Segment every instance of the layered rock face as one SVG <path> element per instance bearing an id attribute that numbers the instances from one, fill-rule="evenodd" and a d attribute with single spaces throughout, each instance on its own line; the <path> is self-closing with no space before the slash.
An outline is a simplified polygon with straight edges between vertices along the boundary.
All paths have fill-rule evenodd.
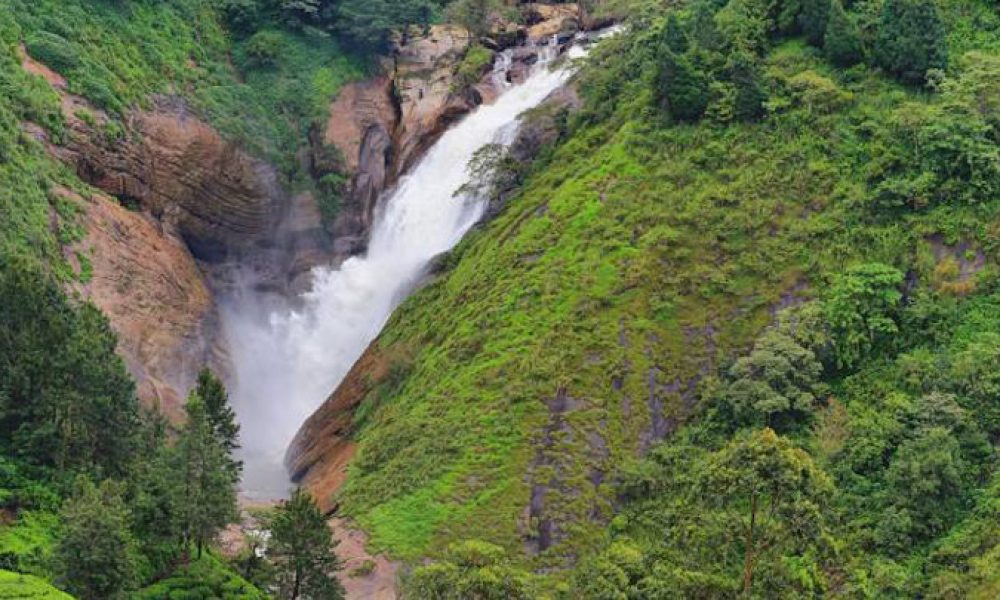
<path id="1" fill-rule="evenodd" d="M 155 110 L 139 112 L 131 116 L 128 123 L 129 136 L 124 139 L 110 139 L 76 118 L 71 120 L 72 132 L 69 143 L 58 151 L 63 158 L 75 164 L 81 178 L 125 203 L 135 205 L 147 211 L 171 231 L 180 235 L 198 258 L 211 262 L 218 262 L 250 249 L 256 242 L 268 238 L 286 205 L 272 168 L 243 152 L 233 144 L 224 140 L 213 128 L 192 115 L 182 103 L 160 99 Z"/>
<path id="2" fill-rule="evenodd" d="M 206 364 L 219 368 L 226 361 L 216 344 L 220 336 L 215 302 L 197 259 L 218 264 L 237 256 L 275 254 L 270 241 L 280 228 L 309 230 L 309 226 L 284 217 L 309 213 L 309 202 L 294 202 L 281 193 L 272 169 L 221 138 L 213 128 L 191 115 L 182 103 L 159 99 L 154 110 L 131 114 L 124 133 L 111 126 L 109 118 L 84 100 L 68 93 L 64 79 L 22 51 L 22 67 L 45 78 L 59 94 L 70 135 L 63 145 L 48 143 L 42 130 L 26 125 L 54 155 L 75 167 L 80 178 L 106 193 L 83 198 L 66 189 L 61 191 L 82 208 L 81 223 L 86 233 L 84 239 L 68 250 L 70 259 L 89 262 L 90 278 L 76 289 L 105 313 L 119 336 L 119 349 L 139 387 L 139 396 L 149 406 L 158 406 L 171 420 L 181 418 L 183 401 L 199 369 Z M 303 245 L 293 242 L 281 250 L 287 254 Z"/>
<path id="3" fill-rule="evenodd" d="M 342 207 L 331 228 L 337 256 L 341 258 L 364 251 L 377 202 L 382 191 L 391 186 L 453 122 L 473 109 L 482 99 L 477 94 L 456 89 L 454 73 L 471 40 L 463 29 L 447 26 L 433 26 L 427 36 L 415 39 L 397 48 L 396 56 L 382 65 L 385 74 L 366 81 L 348 84 L 330 104 L 328 123 L 318 145 L 314 142 L 314 155 L 324 153 L 323 147 L 335 147 L 342 162 L 338 170 L 347 175 L 351 182 Z"/>

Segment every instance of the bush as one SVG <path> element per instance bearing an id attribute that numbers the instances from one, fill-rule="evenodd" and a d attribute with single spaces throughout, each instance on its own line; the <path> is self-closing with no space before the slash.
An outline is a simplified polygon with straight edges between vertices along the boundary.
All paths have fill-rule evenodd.
<path id="1" fill-rule="evenodd" d="M 65 38 L 53 33 L 41 31 L 28 38 L 25 43 L 26 48 L 29 55 L 58 72 L 65 74 L 74 69 L 80 65 L 80 59 L 75 49 Z"/>
<path id="2" fill-rule="evenodd" d="M 251 63 L 262 66 L 276 66 L 278 63 L 283 51 L 284 41 L 280 33 L 272 31 L 260 31 L 249 38 L 245 47 L 246 55 Z"/>

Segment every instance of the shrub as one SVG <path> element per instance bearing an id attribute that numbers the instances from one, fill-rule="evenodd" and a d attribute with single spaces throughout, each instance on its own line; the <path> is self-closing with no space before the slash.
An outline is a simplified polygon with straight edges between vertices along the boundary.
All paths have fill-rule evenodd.
<path id="1" fill-rule="evenodd" d="M 65 74 L 74 69 L 80 65 L 80 59 L 75 49 L 65 38 L 53 33 L 42 31 L 33 35 L 26 40 L 25 45 L 29 55 L 58 72 Z"/>
<path id="2" fill-rule="evenodd" d="M 284 43 L 283 37 L 280 33 L 273 31 L 260 31 L 253 35 L 247 42 L 245 49 L 248 58 L 251 63 L 262 66 L 276 66 L 282 54 Z"/>

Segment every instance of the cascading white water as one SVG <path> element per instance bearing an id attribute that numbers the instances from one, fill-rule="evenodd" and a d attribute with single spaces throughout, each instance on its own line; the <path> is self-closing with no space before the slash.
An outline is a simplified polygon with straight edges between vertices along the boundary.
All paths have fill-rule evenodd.
<path id="1" fill-rule="evenodd" d="M 451 248 L 482 215 L 485 203 L 479 198 L 455 197 L 455 192 L 467 182 L 466 166 L 477 149 L 488 143 L 511 143 L 520 113 L 537 105 L 572 74 L 568 66 L 550 69 L 543 63 L 557 54 L 553 50 L 542 54 L 534 72 L 521 84 L 508 87 L 494 104 L 481 107 L 447 131 L 391 193 L 376 216 L 367 255 L 350 258 L 338 268 L 315 268 L 311 290 L 303 295 L 298 309 L 260 307 L 260 298 L 247 289 L 223 304 L 223 320 L 233 365 L 232 401 L 242 426 L 243 459 L 245 463 L 244 493 L 251 497 L 274 498 L 287 494 L 288 480 L 282 463 L 285 449 L 304 420 L 327 398 L 370 342 L 375 338 L 394 308 L 413 287 L 432 258 Z M 573 46 L 569 56 L 583 56 L 583 50 Z"/>

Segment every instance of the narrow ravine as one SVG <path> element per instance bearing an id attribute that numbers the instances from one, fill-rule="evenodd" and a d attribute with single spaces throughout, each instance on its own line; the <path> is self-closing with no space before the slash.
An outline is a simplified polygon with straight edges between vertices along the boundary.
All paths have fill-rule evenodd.
<path id="1" fill-rule="evenodd" d="M 241 421 L 244 465 L 244 495 L 260 499 L 282 497 L 290 486 L 283 464 L 284 451 L 302 422 L 327 398 L 370 342 L 376 337 L 391 313 L 415 286 L 431 259 L 454 246 L 484 212 L 484 200 L 456 193 L 468 180 L 466 167 L 476 150 L 489 143 L 509 144 L 514 138 L 520 113 L 537 105 L 571 77 L 570 64 L 549 68 L 557 52 L 554 39 L 550 48 L 540 47 L 532 74 L 521 84 L 506 86 L 494 104 L 481 106 L 446 132 L 411 171 L 384 199 L 376 217 L 367 254 L 350 258 L 337 268 L 315 268 L 311 289 L 292 307 L 263 306 L 249 285 L 222 303 L 223 322 L 228 340 L 233 379 L 232 400 Z M 567 53 L 572 57 L 583 56 L 584 50 L 574 44 Z"/>

